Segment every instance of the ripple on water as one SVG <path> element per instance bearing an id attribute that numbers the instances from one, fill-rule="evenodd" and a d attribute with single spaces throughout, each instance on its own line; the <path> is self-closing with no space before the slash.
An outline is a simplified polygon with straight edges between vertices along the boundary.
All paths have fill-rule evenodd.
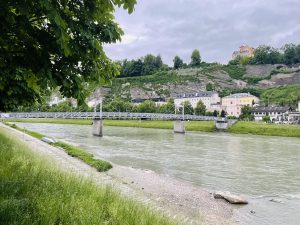
<path id="1" fill-rule="evenodd" d="M 298 138 L 268 137 L 249 135 L 239 135 L 224 133 L 188 133 L 184 135 L 174 135 L 172 131 L 166 130 L 114 127 L 104 127 L 104 138 L 93 137 L 91 133 L 91 126 L 47 124 L 32 124 L 16 123 L 31 130 L 46 134 L 55 138 L 79 144 L 95 155 L 121 165 L 152 170 L 159 173 L 163 173 L 213 190 L 226 190 L 247 195 L 250 199 L 250 205 L 239 207 L 235 215 L 241 224 L 257 224 L 261 225 L 268 224 L 284 224 L 300 225 L 300 200 L 299 196 L 300 180 L 300 142 Z M 269 201 L 271 196 L 277 196 L 284 204 Z"/>

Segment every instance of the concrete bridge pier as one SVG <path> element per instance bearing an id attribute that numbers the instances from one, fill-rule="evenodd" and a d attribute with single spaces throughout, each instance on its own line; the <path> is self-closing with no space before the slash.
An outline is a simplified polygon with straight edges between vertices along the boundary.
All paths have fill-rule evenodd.
<path id="1" fill-rule="evenodd" d="M 183 121 L 174 121 L 174 133 L 179 133 L 184 134 L 185 132 L 185 122 Z"/>
<path id="2" fill-rule="evenodd" d="M 216 120 L 215 122 L 215 126 L 217 130 L 224 130 L 228 129 L 229 125 L 228 126 L 228 121 L 226 120 Z"/>
<path id="3" fill-rule="evenodd" d="M 237 120 L 229 120 L 225 119 L 227 120 L 215 120 L 215 126 L 217 130 L 226 130 L 237 122 Z"/>
<path id="4" fill-rule="evenodd" d="M 93 136 L 95 136 L 102 137 L 103 135 L 103 120 L 101 119 L 94 119 L 93 122 Z"/>

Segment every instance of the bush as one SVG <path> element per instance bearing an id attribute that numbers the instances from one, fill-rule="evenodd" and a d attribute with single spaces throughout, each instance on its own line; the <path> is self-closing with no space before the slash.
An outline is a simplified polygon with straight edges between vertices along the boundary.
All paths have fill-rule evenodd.
<path id="1" fill-rule="evenodd" d="M 262 119 L 262 121 L 266 123 L 270 123 L 271 122 L 270 117 L 271 116 L 264 116 Z"/>

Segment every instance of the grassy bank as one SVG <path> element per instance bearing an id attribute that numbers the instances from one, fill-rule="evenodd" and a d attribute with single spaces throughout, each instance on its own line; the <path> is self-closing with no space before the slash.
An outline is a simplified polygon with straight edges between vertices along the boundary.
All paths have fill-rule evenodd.
<path id="1" fill-rule="evenodd" d="M 286 125 L 266 124 L 262 123 L 244 122 L 239 122 L 229 128 L 228 132 L 242 134 L 248 134 L 263 135 L 274 136 L 295 137 L 300 137 L 300 126 L 298 125 Z"/>
<path id="2" fill-rule="evenodd" d="M 62 148 L 66 153 L 73 157 L 75 157 L 83 161 L 89 165 L 95 168 L 100 172 L 103 172 L 108 170 L 112 168 L 112 165 L 108 162 L 99 159 L 95 159 L 93 155 L 89 153 L 84 150 L 69 144 L 60 141 L 52 144 L 53 146 Z M 33 131 L 23 129 L 19 127 L 14 124 L 5 124 L 9 126 L 20 131 L 24 132 L 29 135 L 38 139 L 42 139 L 40 138 L 47 136 Z"/>
<path id="3" fill-rule="evenodd" d="M 44 119 L 40 118 L 42 119 L 8 119 L 4 121 L 9 122 L 20 122 L 37 123 L 45 123 L 62 124 L 69 124 L 86 125 L 92 125 L 93 121 L 89 119 Z"/>
<path id="4" fill-rule="evenodd" d="M 173 121 L 146 120 L 104 120 L 104 125 L 106 126 L 110 126 L 133 127 L 146 128 L 167 129 L 173 129 Z M 44 123 L 65 124 L 92 125 L 92 120 L 80 119 L 15 119 L 13 120 L 5 120 L 8 122 L 17 122 L 40 123 Z M 206 131 L 208 132 L 215 131 L 214 123 L 211 121 L 186 121 L 186 130 L 189 131 Z"/>
<path id="5" fill-rule="evenodd" d="M 7 134 L 3 128 L 0 128 L 0 224 L 88 224 L 95 224 L 118 225 L 128 224 L 132 225 L 155 224 L 159 225 L 176 224 L 168 219 L 131 200 L 124 198 L 109 188 L 100 187 L 93 183 L 82 178 L 75 177 L 70 175 L 50 166 L 50 165 L 44 158 L 40 158 L 32 153 L 24 144 L 20 143 Z"/>
<path id="6" fill-rule="evenodd" d="M 232 133 L 243 134 L 249 134 L 264 135 L 275 136 L 296 137 L 300 137 L 300 125 L 287 125 L 267 124 L 247 122 L 238 122 L 226 132 Z M 173 129 L 173 121 L 144 120 L 140 121 L 136 120 L 104 120 L 104 125 L 107 126 L 135 127 L 146 128 L 169 129 Z M 92 124 L 92 120 L 68 119 L 20 119 L 18 120 L 7 120 L 10 121 L 19 122 L 42 123 L 72 124 L 86 124 L 84 125 Z M 213 121 L 186 121 L 186 131 L 198 131 L 211 132 L 216 131 Z"/>

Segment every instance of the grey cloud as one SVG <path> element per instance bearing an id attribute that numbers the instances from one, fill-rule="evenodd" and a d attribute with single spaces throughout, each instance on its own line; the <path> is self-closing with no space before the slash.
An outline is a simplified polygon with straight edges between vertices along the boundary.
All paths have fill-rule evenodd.
<path id="1" fill-rule="evenodd" d="M 276 47 L 280 47 L 286 43 L 299 43 L 300 39 L 300 0 L 250 0 L 242 0 L 238 1 L 234 0 L 171 0 L 167 1 L 159 0 L 138 0 L 135 12 L 131 15 L 126 14 L 124 10 L 116 10 L 116 20 L 125 31 L 125 35 L 122 43 L 104 46 L 108 56 L 115 60 L 137 58 L 149 53 L 156 54 L 161 54 L 165 62 L 172 65 L 172 61 L 175 55 L 182 57 L 184 61 L 189 62 L 192 50 L 196 48 L 200 50 L 203 60 L 209 62 L 220 62 L 225 63 L 231 58 L 231 53 L 244 43 L 251 45 L 255 47 L 262 44 L 268 44 Z"/>

